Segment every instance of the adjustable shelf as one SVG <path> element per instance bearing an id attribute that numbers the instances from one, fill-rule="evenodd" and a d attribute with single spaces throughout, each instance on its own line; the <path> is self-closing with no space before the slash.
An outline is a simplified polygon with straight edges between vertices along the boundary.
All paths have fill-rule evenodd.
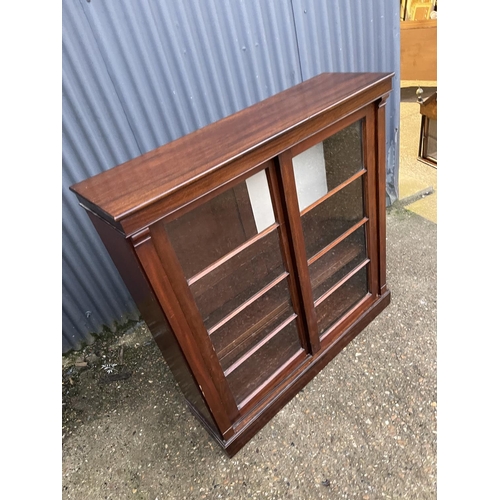
<path id="1" fill-rule="evenodd" d="M 242 111 L 71 187 L 89 216 L 125 282 L 186 399 L 189 408 L 230 457 L 250 439 L 357 334 L 390 303 L 390 293 L 385 285 L 385 103 L 390 91 L 392 74 L 374 73 L 321 74 Z"/>

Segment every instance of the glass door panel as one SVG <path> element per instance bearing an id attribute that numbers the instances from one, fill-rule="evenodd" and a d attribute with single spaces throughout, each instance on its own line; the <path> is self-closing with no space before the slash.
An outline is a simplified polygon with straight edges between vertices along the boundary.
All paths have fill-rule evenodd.
<path id="1" fill-rule="evenodd" d="M 296 321 L 293 316 L 283 326 L 270 334 L 266 343 L 257 349 L 247 358 L 243 358 L 240 364 L 233 365 L 234 369 L 226 372 L 228 382 L 238 405 L 243 405 L 269 378 L 274 376 L 277 372 L 281 372 L 296 359 L 298 353 L 302 351 L 298 336 Z"/>
<path id="2" fill-rule="evenodd" d="M 314 300 L 317 300 L 345 276 L 359 265 L 367 260 L 365 230 L 365 226 L 362 225 L 329 250 L 319 258 L 310 263 L 309 268 Z"/>
<path id="3" fill-rule="evenodd" d="M 280 282 L 264 293 L 256 296 L 255 300 L 245 305 L 235 314 L 231 314 L 209 331 L 214 346 L 224 369 L 229 366 L 225 358 L 232 353 L 229 363 L 230 364 L 234 355 L 233 351 L 244 344 L 248 346 L 249 342 L 257 342 L 271 330 L 275 328 L 280 322 L 294 314 L 291 304 L 286 276 Z"/>
<path id="4" fill-rule="evenodd" d="M 434 159 L 437 163 L 437 120 L 429 119 L 428 122 L 428 126 L 427 147 L 426 156 Z"/>
<path id="5" fill-rule="evenodd" d="M 325 333 L 346 313 L 365 297 L 368 293 L 368 287 L 367 266 L 364 267 L 338 287 L 333 289 L 329 295 L 325 295 L 323 301 L 316 301 L 316 312 L 318 320 L 318 327 L 320 336 Z"/>
<path id="6" fill-rule="evenodd" d="M 201 273 L 187 281 L 189 285 L 207 328 L 210 329 L 222 319 L 280 276 L 286 272 L 281 257 L 278 230 L 274 228 L 248 246 L 239 251 L 213 269 L 209 269 L 206 274 Z"/>
<path id="7" fill-rule="evenodd" d="M 293 308 L 290 293 L 290 277 L 281 254 L 281 229 L 275 218 L 266 172 L 264 170 L 163 225 L 178 258 L 193 298 L 237 404 L 239 404 L 290 360 L 303 350 L 296 324 L 297 313 Z"/>
<path id="8" fill-rule="evenodd" d="M 265 172 L 262 171 L 232 188 L 227 190 L 175 219 L 167 222 L 164 226 L 187 279 L 191 278 L 230 253 L 264 231 L 275 223 L 274 213 Z"/>
<path id="9" fill-rule="evenodd" d="M 296 182 L 299 210 L 302 211 L 332 190 L 352 177 L 364 168 L 362 144 L 362 119 L 354 123 L 296 156 L 292 159 L 294 174 Z"/>
<path id="10" fill-rule="evenodd" d="M 368 293 L 368 269 L 369 261 L 366 229 L 368 224 L 367 209 L 364 204 L 367 171 L 363 151 L 364 119 L 361 119 L 297 155 L 292 160 L 300 214 L 313 300 L 317 318 L 319 335 L 323 335 Z"/>
<path id="11" fill-rule="evenodd" d="M 301 218 L 306 250 L 306 254 L 308 259 L 312 257 L 333 241 L 338 238 L 355 224 L 363 219 L 364 215 L 362 178 L 360 176 L 352 182 L 317 205 L 303 212 Z"/>

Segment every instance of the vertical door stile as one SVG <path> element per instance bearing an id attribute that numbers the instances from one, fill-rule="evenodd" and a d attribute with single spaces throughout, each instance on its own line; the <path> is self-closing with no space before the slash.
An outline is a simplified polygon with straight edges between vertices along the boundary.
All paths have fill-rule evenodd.
<path id="1" fill-rule="evenodd" d="M 191 332 L 195 336 L 197 348 L 216 387 L 231 422 L 235 422 L 240 416 L 239 411 L 219 362 L 213 346 L 209 338 L 200 313 L 195 303 L 175 252 L 166 233 L 158 223 L 151 226 L 150 230 L 153 244 L 166 276 L 167 280 L 171 283 L 172 291 L 180 307 Z"/>
<path id="2" fill-rule="evenodd" d="M 370 261 L 368 265 L 368 280 L 370 294 L 379 295 L 379 265 L 377 257 L 376 259 L 378 242 L 377 227 L 377 213 L 376 192 L 377 188 L 376 181 L 376 170 L 377 162 L 375 137 L 375 118 L 373 105 L 367 109 L 367 114 L 363 123 L 363 154 L 365 165 L 367 172 L 365 176 L 363 189 L 364 193 L 364 206 L 365 214 L 368 219 L 366 226 L 367 254 Z"/>
<path id="3" fill-rule="evenodd" d="M 305 316 L 305 312 L 300 292 L 300 286 L 298 280 L 298 273 L 292 253 L 290 231 L 284 208 L 284 198 L 282 189 L 278 179 L 277 169 L 279 168 L 276 161 L 266 172 L 267 177 L 270 188 L 272 202 L 276 219 L 279 224 L 280 238 L 280 244 L 282 255 L 286 268 L 289 273 L 289 284 L 292 303 L 294 310 L 296 313 L 301 344 L 306 351 L 310 353 L 314 352 L 309 338 Z"/>
<path id="4" fill-rule="evenodd" d="M 285 212 L 286 216 L 286 225 L 289 229 L 289 233 L 293 255 L 293 260 L 296 266 L 297 275 L 304 314 L 308 332 L 308 338 L 311 351 L 311 354 L 315 354 L 320 348 L 320 341 L 318 332 L 318 328 L 307 261 L 304 237 L 300 218 L 300 214 L 292 162 L 292 154 L 290 149 L 279 155 L 278 162 L 277 176 L 282 189 L 282 197 L 286 208 Z"/>
<path id="5" fill-rule="evenodd" d="M 377 154 L 377 176 L 378 182 L 377 191 L 378 219 L 378 226 L 379 244 L 378 248 L 379 264 L 379 290 L 381 295 L 387 291 L 386 280 L 386 181 L 386 146 L 385 142 L 386 132 L 386 125 L 385 108 L 389 94 L 389 92 L 382 96 L 378 102 L 378 106 L 376 112 L 376 132 L 377 142 L 376 146 Z"/>

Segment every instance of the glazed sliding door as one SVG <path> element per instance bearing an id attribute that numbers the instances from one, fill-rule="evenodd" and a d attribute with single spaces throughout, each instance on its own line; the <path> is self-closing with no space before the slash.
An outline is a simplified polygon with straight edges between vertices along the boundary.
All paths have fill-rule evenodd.
<path id="1" fill-rule="evenodd" d="M 176 262 L 172 262 L 171 266 L 180 266 L 190 299 L 196 307 L 185 313 L 199 316 L 201 327 L 209 339 L 236 405 L 241 410 L 259 399 L 271 383 L 275 384 L 306 356 L 305 333 L 299 322 L 297 302 L 293 300 L 291 290 L 295 287 L 284 252 L 288 244 L 284 229 L 277 216 L 280 212 L 271 194 L 270 183 L 272 179 L 274 166 L 270 161 L 265 169 L 197 204 L 180 215 L 159 223 L 173 250 Z"/>
<path id="2" fill-rule="evenodd" d="M 372 251 L 376 242 L 376 217 L 374 204 L 368 207 L 367 199 L 375 199 L 373 191 L 368 198 L 368 190 L 375 190 L 374 137 L 370 125 L 373 121 L 373 111 L 369 108 L 292 148 L 290 158 L 292 166 L 297 208 L 300 222 L 296 222 L 299 242 L 305 249 L 304 266 L 308 281 L 304 286 L 310 286 L 315 327 L 321 341 L 331 333 L 346 314 L 370 299 L 371 293 L 375 288 L 377 259 L 372 259 Z M 282 168 L 290 168 L 289 162 L 285 162 Z"/>

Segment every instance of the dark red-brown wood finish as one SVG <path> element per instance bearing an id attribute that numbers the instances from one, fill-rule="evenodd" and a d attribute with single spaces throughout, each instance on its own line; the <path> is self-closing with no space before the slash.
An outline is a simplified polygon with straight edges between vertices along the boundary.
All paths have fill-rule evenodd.
<path id="1" fill-rule="evenodd" d="M 372 73 L 322 74 L 193 133 L 71 187 L 94 224 L 188 402 L 188 406 L 230 457 L 235 454 L 362 329 L 389 304 L 390 294 L 386 286 L 385 241 L 385 102 L 391 89 L 392 74 Z"/>

